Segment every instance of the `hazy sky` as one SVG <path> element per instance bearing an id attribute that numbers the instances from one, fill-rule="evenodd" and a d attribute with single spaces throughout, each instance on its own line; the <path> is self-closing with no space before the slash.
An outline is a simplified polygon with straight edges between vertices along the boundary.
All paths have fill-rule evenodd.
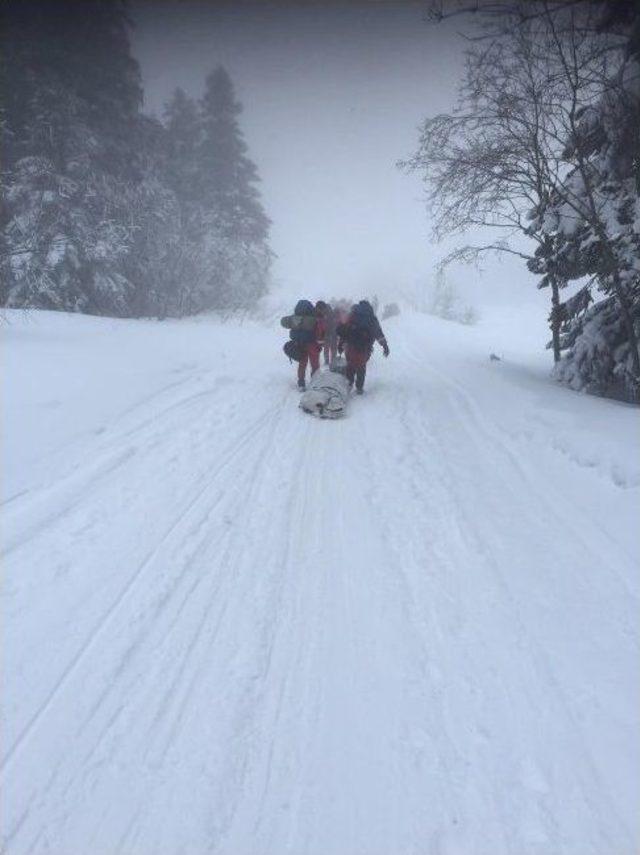
<path id="1" fill-rule="evenodd" d="M 420 119 L 452 106 L 460 71 L 463 43 L 455 31 L 460 22 L 435 25 L 426 21 L 426 3 L 400 0 L 357 2 L 234 3 L 148 0 L 134 4 L 133 50 L 142 67 L 146 110 L 160 114 L 165 101 L 177 85 L 199 98 L 206 74 L 219 62 L 228 69 L 245 109 L 241 121 L 251 156 L 260 170 L 265 208 L 273 221 L 272 245 L 278 257 L 274 275 L 289 288 L 314 296 L 367 293 L 392 294 L 396 287 L 407 289 L 429 276 L 442 248 L 430 244 L 420 179 L 398 171 L 396 161 L 414 151 Z"/>

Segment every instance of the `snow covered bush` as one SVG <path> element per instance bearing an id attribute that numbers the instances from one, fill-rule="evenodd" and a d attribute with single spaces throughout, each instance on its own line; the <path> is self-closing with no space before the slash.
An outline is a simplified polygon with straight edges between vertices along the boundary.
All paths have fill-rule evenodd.
<path id="1" fill-rule="evenodd" d="M 382 312 L 382 319 L 384 320 L 396 316 L 400 314 L 400 309 L 397 303 L 393 302 L 384 305 Z"/>
<path id="2" fill-rule="evenodd" d="M 615 297 L 610 296 L 587 309 L 583 314 L 573 320 L 561 338 L 562 349 L 566 351 L 555 368 L 556 378 L 574 389 L 627 401 L 631 403 L 640 403 L 640 387 L 638 383 L 628 336 Z M 640 335 L 640 287 L 636 287 L 631 304 L 631 312 L 636 329 Z"/>
<path id="3" fill-rule="evenodd" d="M 431 288 L 428 309 L 429 313 L 446 320 L 468 325 L 474 325 L 477 320 L 477 311 L 471 306 L 462 302 L 453 283 L 448 280 L 443 269 L 439 269 L 436 274 Z"/>

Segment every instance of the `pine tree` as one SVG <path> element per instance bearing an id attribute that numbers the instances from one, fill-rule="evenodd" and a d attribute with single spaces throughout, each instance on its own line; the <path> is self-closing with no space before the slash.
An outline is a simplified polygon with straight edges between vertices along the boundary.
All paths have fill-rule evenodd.
<path id="1" fill-rule="evenodd" d="M 201 200 L 201 189 L 198 171 L 197 152 L 200 139 L 201 125 L 197 104 L 179 87 L 174 93 L 170 101 L 166 104 L 164 112 L 168 157 L 166 179 L 176 194 L 181 204 L 185 206 L 193 205 Z"/>
<path id="2" fill-rule="evenodd" d="M 112 315 L 180 315 L 212 308 L 246 307 L 265 293 L 271 259 L 267 239 L 269 224 L 256 189 L 257 169 L 248 157 L 237 120 L 240 110 L 227 74 L 220 68 L 210 76 L 204 100 L 198 105 L 178 89 L 166 110 L 166 127 L 140 113 L 142 96 L 138 66 L 129 53 L 125 0 L 84 0 L 81 15 L 74 0 L 35 0 L 4 5 L 4 44 L 0 60 L 5 82 L 1 92 L 0 117 L 3 145 L 3 202 L 0 224 L 0 301 L 8 306 L 44 308 Z"/>
<path id="3" fill-rule="evenodd" d="M 137 123 L 135 141 L 140 179 L 126 183 L 123 189 L 120 218 L 128 224 L 128 250 L 124 263 L 124 273 L 134 287 L 131 303 L 131 312 L 135 315 L 154 315 L 160 318 L 176 314 L 182 273 L 180 260 L 183 256 L 183 240 L 181 212 L 178 196 L 169 184 L 168 177 L 170 156 L 166 131 L 158 120 L 142 116 Z"/>
<path id="4" fill-rule="evenodd" d="M 216 212 L 216 220 L 223 235 L 234 240 L 255 244 L 267 241 L 270 222 L 264 212 L 256 185 L 260 179 L 255 165 L 247 156 L 247 147 L 239 126 L 238 117 L 242 111 L 242 105 L 236 100 L 232 83 L 225 69 L 219 65 L 207 78 L 205 93 L 201 103 L 202 137 L 198 150 L 199 172 L 202 200 L 209 209 Z"/>
<path id="5" fill-rule="evenodd" d="M 122 194 L 126 183 L 140 178 L 133 142 L 141 98 L 138 66 L 130 56 L 124 3 L 119 0 L 86 0 L 81 13 L 72 1 L 40 2 L 9 4 L 5 11 L 5 29 L 3 114 L 6 138 L 3 165 L 4 204 L 3 240 L 9 274 L 3 297 L 8 305 L 62 309 L 117 315 L 128 314 L 132 288 L 121 271 L 128 249 L 127 223 L 122 220 Z"/>
<path id="6" fill-rule="evenodd" d="M 249 158 L 238 120 L 243 107 L 236 101 L 230 77 L 223 68 L 219 67 L 207 77 L 205 92 L 198 109 L 182 91 L 177 90 L 166 108 L 165 115 L 170 154 L 169 179 L 179 199 L 185 250 L 182 257 L 186 266 L 181 303 L 190 311 L 244 308 L 254 303 L 266 291 L 271 259 L 267 240 L 270 223 L 264 212 L 256 185 L 259 180 L 256 167 Z"/>

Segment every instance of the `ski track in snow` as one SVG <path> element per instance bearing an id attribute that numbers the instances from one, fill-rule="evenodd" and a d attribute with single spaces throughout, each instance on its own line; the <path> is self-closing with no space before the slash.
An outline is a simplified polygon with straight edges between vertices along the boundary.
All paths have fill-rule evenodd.
<path id="1" fill-rule="evenodd" d="M 632 559 L 587 512 L 562 521 L 563 485 L 545 482 L 475 402 L 473 392 L 421 354 L 422 342 L 409 336 L 382 371 L 373 364 L 366 397 L 352 401 L 349 418 L 328 424 L 300 414 L 290 381 L 231 383 L 195 366 L 75 447 L 66 475 L 26 489 L 5 504 L 4 560 L 3 852 L 63 855 L 165 853 L 336 855 L 632 855 L 640 841 L 637 817 L 639 743 L 636 715 L 639 592 Z"/>

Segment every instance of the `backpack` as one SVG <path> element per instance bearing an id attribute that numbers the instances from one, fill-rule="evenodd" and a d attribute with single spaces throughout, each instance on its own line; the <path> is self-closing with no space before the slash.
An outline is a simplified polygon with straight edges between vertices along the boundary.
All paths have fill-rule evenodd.
<path id="1" fill-rule="evenodd" d="M 358 350 L 364 351 L 372 348 L 376 335 L 376 331 L 375 316 L 372 307 L 367 303 L 360 303 L 353 307 L 347 327 L 348 333 L 346 337 L 348 342 Z"/>
<path id="2" fill-rule="evenodd" d="M 283 346 L 283 350 L 286 356 L 291 360 L 295 361 L 299 361 L 301 357 L 303 352 L 303 348 L 299 342 L 292 340 L 288 340 Z"/>
<path id="3" fill-rule="evenodd" d="M 299 300 L 295 307 L 293 315 L 281 319 L 281 325 L 290 330 L 290 339 L 300 345 L 305 345 L 312 344 L 316 339 L 316 325 L 317 321 L 313 304 L 308 300 Z"/>
<path id="4" fill-rule="evenodd" d="M 294 314 L 281 318 L 280 322 L 282 327 L 291 330 L 299 330 L 314 331 L 317 323 L 316 319 L 314 315 L 302 315 Z"/>
<path id="5" fill-rule="evenodd" d="M 294 312 L 295 315 L 315 315 L 315 310 L 313 304 L 308 300 L 303 299 L 298 301 L 295 307 Z"/>

